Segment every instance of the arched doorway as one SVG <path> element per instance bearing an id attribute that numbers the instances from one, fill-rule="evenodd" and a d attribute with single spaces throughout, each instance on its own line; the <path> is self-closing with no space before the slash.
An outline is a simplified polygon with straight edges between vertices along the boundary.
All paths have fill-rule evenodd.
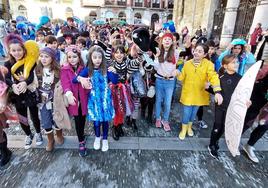
<path id="1" fill-rule="evenodd" d="M 125 12 L 120 12 L 118 15 L 118 20 L 121 20 L 126 21 L 126 16 Z"/>
<path id="2" fill-rule="evenodd" d="M 137 12 L 136 14 L 135 12 L 134 19 L 134 24 L 141 24 L 142 23 L 141 19 L 142 21 L 142 17 L 141 14 Z"/>
<path id="3" fill-rule="evenodd" d="M 67 7 L 65 11 L 66 18 L 71 17 L 73 17 L 73 9 L 69 7 Z"/>
<path id="4" fill-rule="evenodd" d="M 19 5 L 18 10 L 19 16 L 23 16 L 27 18 L 27 8 L 23 5 Z"/>
<path id="5" fill-rule="evenodd" d="M 114 15 L 113 12 L 109 11 L 108 10 L 105 14 L 106 22 L 112 21 L 114 19 Z"/>
<path id="6" fill-rule="evenodd" d="M 158 21 L 159 21 L 159 15 L 155 13 L 155 15 L 154 13 L 151 17 L 151 27 L 153 30 L 154 26 L 154 23 Z"/>

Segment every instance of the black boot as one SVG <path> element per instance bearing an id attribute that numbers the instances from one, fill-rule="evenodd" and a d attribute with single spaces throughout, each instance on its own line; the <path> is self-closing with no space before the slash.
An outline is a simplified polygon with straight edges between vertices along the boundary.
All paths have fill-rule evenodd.
<path id="1" fill-rule="evenodd" d="M 114 140 L 118 141 L 119 140 L 118 127 L 119 126 L 113 126 L 112 131 L 112 136 Z"/>
<path id="2" fill-rule="evenodd" d="M 138 128 L 136 124 L 136 119 L 132 119 L 131 123 L 134 130 L 137 130 Z"/>
<path id="3" fill-rule="evenodd" d="M 118 133 L 120 137 L 123 137 L 124 136 L 124 132 L 122 127 L 123 125 L 124 124 L 120 124 L 118 127 Z"/>
<path id="4" fill-rule="evenodd" d="M 0 162 L 0 166 L 3 166 L 7 164 L 10 160 L 12 153 L 7 147 L 7 141 L 4 141 L 6 142 L 0 144 L 1 154 L 2 152 L 2 157 Z"/>
<path id="5" fill-rule="evenodd" d="M 131 121 L 130 116 L 126 116 L 126 124 L 129 126 L 131 126 Z"/>

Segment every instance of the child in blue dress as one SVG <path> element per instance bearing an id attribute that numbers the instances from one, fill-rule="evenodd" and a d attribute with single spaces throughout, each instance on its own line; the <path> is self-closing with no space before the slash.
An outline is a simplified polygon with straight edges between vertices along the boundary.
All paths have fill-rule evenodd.
<path id="1" fill-rule="evenodd" d="M 112 97 L 108 82 L 111 81 L 113 82 L 116 78 L 114 73 L 107 71 L 104 52 L 100 46 L 94 46 L 90 48 L 88 56 L 88 65 L 74 80 L 74 82 L 79 82 L 83 87 L 87 89 L 92 89 L 91 90 L 88 96 L 88 112 L 87 116 L 89 121 L 93 121 L 95 133 L 94 149 L 99 150 L 101 146 L 101 132 L 100 127 L 102 126 L 103 133 L 102 136 L 102 146 L 101 151 L 107 151 L 109 147 L 108 144 L 108 137 L 109 121 L 113 120 L 114 114 L 114 110 L 112 102 Z"/>

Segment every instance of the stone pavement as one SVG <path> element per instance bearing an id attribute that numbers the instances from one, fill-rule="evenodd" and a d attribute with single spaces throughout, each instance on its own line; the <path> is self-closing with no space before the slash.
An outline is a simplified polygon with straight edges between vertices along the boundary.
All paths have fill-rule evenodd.
<path id="1" fill-rule="evenodd" d="M 207 147 L 209 143 L 209 138 L 187 138 L 182 141 L 177 138 L 171 137 L 121 137 L 119 141 L 116 141 L 109 137 L 109 148 L 113 150 L 115 149 L 124 150 L 163 150 L 184 151 L 207 151 Z M 21 135 L 16 135 L 10 136 L 9 134 L 8 139 L 8 147 L 13 148 L 24 148 L 24 144 L 25 136 Z M 78 149 L 78 141 L 76 136 L 65 136 L 65 143 L 62 145 L 56 145 L 56 148 L 65 149 Z M 263 139 L 254 146 L 257 151 L 268 151 L 268 140 Z M 228 151 L 224 138 L 219 140 L 220 151 Z M 94 137 L 90 136 L 92 137 L 87 137 L 87 149 L 93 149 Z M 39 146 L 35 145 L 33 140 L 32 148 L 45 148 L 47 140 L 44 136 L 44 141 L 43 145 Z M 241 145 L 247 141 L 247 138 L 242 138 Z"/>
<path id="2" fill-rule="evenodd" d="M 0 169 L 0 182 L 1 188 L 9 187 L 16 188 L 43 187 L 56 188 L 64 187 L 68 188 L 93 187 L 98 187 L 102 188 L 107 187 L 119 187 L 152 188 L 157 187 L 170 188 L 187 188 L 191 187 L 196 188 L 213 188 L 219 187 L 224 188 L 237 187 L 264 188 L 268 186 L 268 152 L 256 152 L 262 161 L 258 164 L 254 164 L 247 159 L 244 155 L 235 158 L 231 157 L 229 153 L 220 152 L 220 161 L 214 160 L 209 156 L 208 152 L 190 151 L 134 150 L 110 150 L 105 153 L 98 151 L 89 150 L 87 157 L 83 158 L 79 157 L 76 150 L 55 149 L 51 154 L 42 149 L 22 150 L 13 150 L 13 158 L 10 164 L 4 169 Z"/>

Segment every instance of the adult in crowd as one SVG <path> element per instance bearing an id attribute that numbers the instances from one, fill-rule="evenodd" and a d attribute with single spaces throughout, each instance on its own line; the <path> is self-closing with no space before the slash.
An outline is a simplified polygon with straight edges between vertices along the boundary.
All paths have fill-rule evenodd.
<path id="1" fill-rule="evenodd" d="M 261 23 L 257 23 L 256 27 L 251 35 L 250 39 L 251 51 L 254 54 L 255 53 L 258 42 L 260 42 L 262 39 L 262 30 L 261 25 L 262 27 Z"/>
<path id="2" fill-rule="evenodd" d="M 79 31 L 76 27 L 74 21 L 75 20 L 71 17 L 68 17 L 67 20 L 67 26 L 62 27 L 61 32 L 63 35 L 68 35 L 70 34 L 74 36 L 75 37 L 77 37 L 79 35 Z"/>

